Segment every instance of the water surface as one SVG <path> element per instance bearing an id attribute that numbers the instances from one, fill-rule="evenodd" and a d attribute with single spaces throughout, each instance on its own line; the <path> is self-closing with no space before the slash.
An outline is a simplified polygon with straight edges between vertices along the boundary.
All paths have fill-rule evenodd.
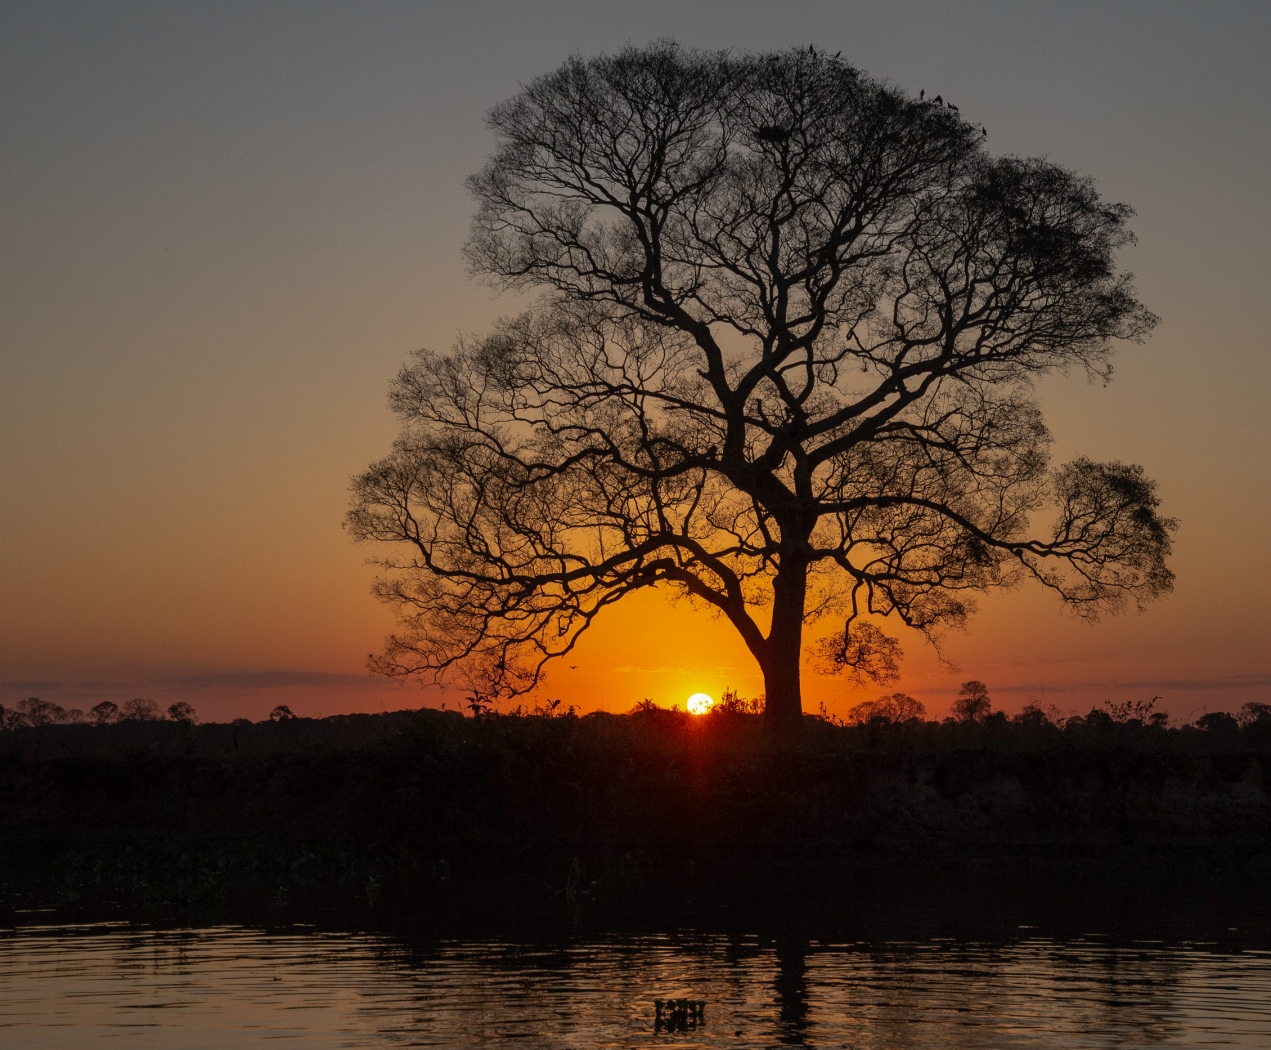
<path id="1" fill-rule="evenodd" d="M 1271 1046 L 1271 951 L 1223 950 L 1201 943 L 1112 945 L 1097 937 L 1062 942 L 1028 937 L 998 945 L 949 941 L 843 944 L 716 935 L 592 937 L 545 945 L 486 940 L 410 944 L 387 937 L 294 930 L 273 932 L 237 927 L 167 931 L 100 925 L 24 928 L 0 936 L 0 1043 L 10 1050 L 96 1046 L 189 1048 L 234 1047 L 520 1046 L 525 1047 L 763 1047 L 791 1045 L 868 1048 Z M 704 1025 L 668 1032 L 655 1026 L 654 999 L 680 996 L 707 1000 Z"/>

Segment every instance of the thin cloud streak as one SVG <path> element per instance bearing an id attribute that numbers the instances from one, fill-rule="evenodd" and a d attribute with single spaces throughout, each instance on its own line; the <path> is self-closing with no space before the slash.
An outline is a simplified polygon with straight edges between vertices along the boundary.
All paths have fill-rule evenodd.
<path id="1" fill-rule="evenodd" d="M 404 682 L 368 674 L 344 674 L 309 671 L 259 671 L 255 672 L 234 672 L 184 677 L 167 680 L 163 683 L 191 689 L 265 689 L 290 687 L 347 688 L 351 686 L 361 688 L 403 688 Z"/>
<path id="2" fill-rule="evenodd" d="M 1055 683 L 1042 681 L 1041 683 L 1000 685 L 994 687 L 994 692 L 1011 693 L 1037 693 L 1040 688 L 1063 692 L 1099 689 L 1201 691 L 1225 689 L 1271 688 L 1271 674 L 1237 675 L 1205 679 L 1168 679 L 1121 681 L 1094 681 L 1071 683 Z"/>

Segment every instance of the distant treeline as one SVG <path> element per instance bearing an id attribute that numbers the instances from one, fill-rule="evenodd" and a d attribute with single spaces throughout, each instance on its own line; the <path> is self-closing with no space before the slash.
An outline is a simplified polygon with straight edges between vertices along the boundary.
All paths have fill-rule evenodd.
<path id="1" fill-rule="evenodd" d="M 120 706 L 109 700 L 98 703 L 86 712 L 77 708 L 67 709 L 57 704 L 34 696 L 18 702 L 12 709 L 0 703 L 0 729 L 30 728 L 51 725 L 108 725 L 120 722 L 149 722 L 166 720 L 186 724 L 193 724 L 199 721 L 195 707 L 186 702 L 174 702 L 163 711 L 155 701 L 142 698 L 131 699 Z M 270 720 L 276 721 L 294 718 L 288 705 L 277 705 L 270 714 Z"/>
<path id="2" fill-rule="evenodd" d="M 1013 716 L 993 710 L 987 686 L 973 679 L 963 684 L 948 716 L 937 724 L 950 726 L 974 724 L 999 727 L 1009 724 L 1032 730 L 1084 729 L 1111 724 L 1158 729 L 1187 727 L 1173 722 L 1166 712 L 1154 709 L 1159 697 L 1128 700 L 1118 704 L 1108 702 L 1084 716 L 1064 714 L 1054 704 L 1044 707 L 1033 697 L 1028 697 L 1022 711 Z M 169 721 L 192 726 L 200 721 L 194 707 L 187 702 L 175 702 L 162 711 L 155 701 L 137 698 L 118 705 L 111 701 L 100 702 L 86 712 L 30 697 L 9 708 L 0 703 L 0 730 L 60 725 L 111 725 L 119 723 Z M 841 728 L 847 727 L 934 724 L 927 721 L 925 705 L 909 695 L 898 692 L 854 705 L 844 717 L 835 716 L 822 704 L 818 713 L 807 718 Z M 1271 725 L 1271 704 L 1256 701 L 1244 704 L 1235 714 L 1209 711 L 1187 725 L 1209 732 L 1224 732 L 1233 728 Z M 563 706 L 560 700 L 546 700 L 530 708 L 519 705 L 503 714 L 484 701 L 469 704 L 474 717 L 578 717 L 575 706 Z M 763 698 L 747 699 L 729 689 L 706 716 L 714 719 L 763 714 Z M 677 705 L 667 708 L 647 699 L 637 704 L 628 714 L 652 714 L 657 712 L 688 717 Z M 286 704 L 274 707 L 268 716 L 269 722 L 284 722 L 297 718 Z M 233 724 L 252 725 L 249 719 L 239 718 Z"/>

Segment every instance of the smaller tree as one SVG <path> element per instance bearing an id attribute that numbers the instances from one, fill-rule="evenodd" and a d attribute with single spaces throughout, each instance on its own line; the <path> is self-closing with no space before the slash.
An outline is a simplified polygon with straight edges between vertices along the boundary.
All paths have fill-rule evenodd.
<path id="1" fill-rule="evenodd" d="M 270 721 L 277 722 L 291 720 L 296 717 L 289 707 L 284 704 L 278 704 L 271 712 L 269 716 Z"/>
<path id="2" fill-rule="evenodd" d="M 99 703 L 91 708 L 88 715 L 97 726 L 115 722 L 119 719 L 119 706 L 108 700 Z"/>
<path id="3" fill-rule="evenodd" d="M 1038 729 L 1055 728 L 1062 727 L 1064 720 L 1064 716 L 1054 704 L 1043 707 L 1038 696 L 1028 693 L 1025 698 L 1025 704 L 1020 713 L 1014 720 L 1017 724 Z"/>
<path id="4" fill-rule="evenodd" d="M 61 706 L 51 702 L 44 701 L 37 697 L 30 697 L 18 704 L 18 709 L 26 719 L 26 724 L 33 726 L 40 726 L 59 723 L 65 720 L 65 711 Z"/>
<path id="5" fill-rule="evenodd" d="M 140 698 L 134 698 L 125 703 L 120 713 L 120 721 L 154 721 L 160 718 L 158 705 L 153 701 Z"/>
<path id="6" fill-rule="evenodd" d="M 966 722 L 979 722 L 985 720 L 991 712 L 991 704 L 987 686 L 978 680 L 972 680 L 962 684 L 959 694 L 952 707 L 952 714 L 955 719 Z"/>
<path id="7" fill-rule="evenodd" d="M 866 701 L 853 707 L 849 712 L 847 719 L 849 724 L 861 725 L 877 719 L 892 723 L 897 723 L 923 719 L 926 713 L 924 704 L 914 698 L 903 693 L 898 692 L 870 701 Z"/>
<path id="8" fill-rule="evenodd" d="M 1194 723 L 1197 728 L 1214 735 L 1230 735 L 1238 730 L 1239 724 L 1233 716 L 1227 712 L 1218 711 L 1205 714 L 1198 718 Z"/>
<path id="9" fill-rule="evenodd" d="M 1250 702 L 1243 705 L 1236 717 L 1242 726 L 1261 725 L 1271 725 L 1271 704 L 1256 702 Z"/>
<path id="10" fill-rule="evenodd" d="M 176 702 L 168 706 L 167 715 L 172 721 L 187 724 L 193 724 L 198 721 L 196 710 L 191 704 L 184 702 Z"/>

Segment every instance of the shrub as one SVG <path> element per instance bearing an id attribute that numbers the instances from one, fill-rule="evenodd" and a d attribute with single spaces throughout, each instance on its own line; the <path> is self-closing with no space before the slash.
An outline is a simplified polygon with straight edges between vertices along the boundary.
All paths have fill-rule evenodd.
<path id="1" fill-rule="evenodd" d="M 1154 696 L 1148 700 L 1127 700 L 1121 703 L 1104 702 L 1110 716 L 1115 722 L 1124 723 L 1134 720 L 1146 723 L 1154 719 L 1153 709 L 1158 701 L 1163 698 L 1160 696 Z"/>
<path id="2" fill-rule="evenodd" d="M 735 689 L 726 689 L 723 693 L 720 700 L 711 708 L 711 714 L 746 714 L 751 715 L 762 714 L 764 709 L 764 698 L 743 699 Z"/>

